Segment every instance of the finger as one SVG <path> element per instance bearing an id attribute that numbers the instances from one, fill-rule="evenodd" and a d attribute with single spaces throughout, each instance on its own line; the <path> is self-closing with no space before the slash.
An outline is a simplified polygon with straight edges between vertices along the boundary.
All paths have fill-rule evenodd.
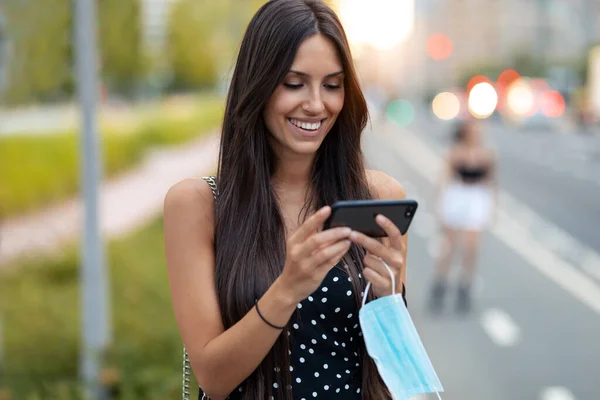
<path id="1" fill-rule="evenodd" d="M 369 253 L 387 260 L 391 258 L 391 250 L 382 243 L 381 242 L 362 233 L 357 231 L 352 231 L 350 236 L 350 240 L 357 244 L 361 246 Z"/>
<path id="2" fill-rule="evenodd" d="M 391 292 L 392 291 L 391 287 L 391 283 L 389 278 L 385 278 L 371 268 L 363 268 L 363 274 L 364 278 L 368 280 L 373 286 L 375 288 L 379 290 Z"/>
<path id="3" fill-rule="evenodd" d="M 388 218 L 383 215 L 379 214 L 376 218 L 377 223 L 386 233 L 390 243 L 392 247 L 398 250 L 404 250 L 404 244 L 402 239 L 402 235 L 400 231 L 396 225 Z"/>
<path id="4" fill-rule="evenodd" d="M 323 277 L 333 268 L 338 264 L 347 253 L 349 249 L 343 249 L 316 268 L 318 272 L 319 270 L 319 274 L 324 274 Z"/>
<path id="5" fill-rule="evenodd" d="M 310 259 L 311 264 L 317 267 L 324 265 L 328 265 L 330 262 L 341 254 L 340 258 L 347 253 L 352 242 L 348 240 L 344 240 L 324 248 L 319 251 L 313 255 Z M 337 262 L 333 264 L 334 266 Z"/>
<path id="6" fill-rule="evenodd" d="M 294 233 L 291 238 L 294 241 L 300 243 L 305 241 L 309 236 L 313 234 L 322 226 L 329 216 L 331 212 L 331 208 L 329 206 L 325 206 L 316 212 L 305 221 Z"/>
<path id="7" fill-rule="evenodd" d="M 340 241 L 348 238 L 351 232 L 351 229 L 346 227 L 335 228 L 326 230 L 315 234 L 307 239 L 305 243 L 302 246 L 302 253 L 309 256 L 318 251 L 328 246 Z"/>
<path id="8" fill-rule="evenodd" d="M 375 256 L 371 255 L 367 255 L 364 259 L 364 265 L 369 268 L 388 280 L 391 280 L 390 274 L 381 261 L 381 259 Z"/>

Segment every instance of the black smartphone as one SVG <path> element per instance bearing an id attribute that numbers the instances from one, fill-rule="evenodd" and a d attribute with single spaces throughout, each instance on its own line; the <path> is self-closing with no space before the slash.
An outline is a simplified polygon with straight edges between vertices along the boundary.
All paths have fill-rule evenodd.
<path id="1" fill-rule="evenodd" d="M 347 201 L 338 201 L 333 205 L 331 214 L 324 224 L 324 229 L 345 226 L 357 231 L 361 232 L 368 236 L 377 238 L 388 236 L 385 232 L 377 223 L 375 219 L 377 215 L 381 214 L 390 219 L 398 228 L 403 236 L 407 232 L 417 210 L 418 206 L 417 200 L 369 200 Z"/>

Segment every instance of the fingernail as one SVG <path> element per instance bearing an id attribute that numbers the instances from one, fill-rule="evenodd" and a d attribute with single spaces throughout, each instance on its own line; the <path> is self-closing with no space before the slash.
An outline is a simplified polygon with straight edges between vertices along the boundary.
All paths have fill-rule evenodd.
<path id="1" fill-rule="evenodd" d="M 387 220 L 386 219 L 383 215 L 379 214 L 376 218 L 378 222 L 383 223 Z"/>
<path id="2" fill-rule="evenodd" d="M 354 231 L 350 234 L 351 239 L 355 240 L 358 239 L 358 233 Z"/>
<path id="3" fill-rule="evenodd" d="M 321 209 L 321 214 L 325 214 L 328 213 L 330 208 L 328 207 L 330 206 L 326 206 Z"/>
<path id="4" fill-rule="evenodd" d="M 352 230 L 349 228 L 344 228 L 342 233 L 347 236 L 351 234 Z"/>

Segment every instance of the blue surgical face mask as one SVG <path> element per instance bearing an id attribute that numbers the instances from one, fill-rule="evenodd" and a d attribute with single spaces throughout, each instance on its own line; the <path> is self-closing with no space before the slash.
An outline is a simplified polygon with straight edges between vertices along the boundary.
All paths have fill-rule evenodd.
<path id="1" fill-rule="evenodd" d="M 395 280 L 391 268 L 381 259 L 391 276 L 393 291 L 391 296 L 382 297 L 365 304 L 370 285 L 368 284 L 364 293 L 362 307 L 359 312 L 359 319 L 367 351 L 377 366 L 379 373 L 391 394 L 394 400 L 406 400 L 420 394 L 429 393 L 436 393 L 439 400 L 443 388 L 421 341 L 403 300 L 402 295 L 395 292 Z"/>

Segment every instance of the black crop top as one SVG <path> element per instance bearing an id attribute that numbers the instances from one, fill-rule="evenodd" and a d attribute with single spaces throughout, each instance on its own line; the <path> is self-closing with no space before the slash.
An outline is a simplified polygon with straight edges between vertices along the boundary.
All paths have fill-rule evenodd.
<path id="1" fill-rule="evenodd" d="M 481 181 L 485 179 L 488 175 L 490 167 L 488 165 L 468 166 L 463 164 L 459 164 L 454 166 L 456 174 L 461 181 L 465 183 L 476 183 Z"/>

